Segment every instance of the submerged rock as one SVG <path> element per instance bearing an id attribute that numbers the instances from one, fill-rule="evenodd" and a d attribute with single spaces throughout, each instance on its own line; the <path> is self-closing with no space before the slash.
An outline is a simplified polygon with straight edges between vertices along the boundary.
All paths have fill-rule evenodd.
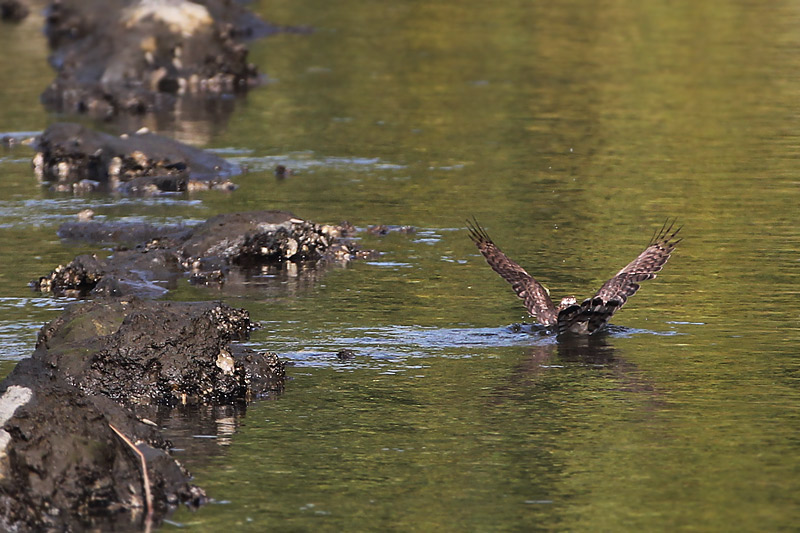
<path id="1" fill-rule="evenodd" d="M 78 214 L 78 221 L 61 223 L 56 234 L 62 239 L 73 241 L 81 241 L 99 244 L 116 244 L 122 247 L 134 247 L 138 244 L 153 241 L 168 242 L 181 240 L 192 231 L 191 226 L 182 224 L 164 225 L 156 225 L 144 222 L 112 221 L 94 221 L 94 211 L 89 215 L 83 215 L 84 211 L 92 211 L 87 209 Z"/>
<path id="2" fill-rule="evenodd" d="M 367 227 L 367 233 L 375 235 L 384 236 L 392 232 L 395 232 L 403 234 L 412 234 L 416 233 L 416 228 L 411 226 L 407 226 L 387 225 L 382 224 L 380 225 L 371 225 Z"/>
<path id="3" fill-rule="evenodd" d="M 174 140 L 143 131 L 118 137 L 88 129 L 75 123 L 58 123 L 49 127 L 36 141 L 36 153 L 33 159 L 34 170 L 39 180 L 60 191 L 85 192 L 93 190 L 115 191 L 132 194 L 149 194 L 204 189 L 230 190 L 236 187 L 229 178 L 242 172 L 240 168 L 217 156 Z"/>
<path id="4" fill-rule="evenodd" d="M 351 349 L 340 349 L 336 354 L 337 360 L 344 361 L 354 359 L 356 356 L 356 352 Z"/>
<path id="5" fill-rule="evenodd" d="M 274 173 L 276 178 L 280 180 L 287 178 L 296 174 L 296 173 L 293 169 L 287 168 L 285 165 L 279 164 L 274 168 Z"/>
<path id="6" fill-rule="evenodd" d="M 173 251 L 163 249 L 145 248 L 135 250 L 120 250 L 107 259 L 100 259 L 94 255 L 80 255 L 68 264 L 57 266 L 48 276 L 44 276 L 30 283 L 37 290 L 66 296 L 79 297 L 91 294 L 113 296 L 135 295 L 147 298 L 154 298 L 163 296 L 181 275 L 182 271 Z"/>
<path id="7" fill-rule="evenodd" d="M 356 244 L 344 238 L 345 228 L 334 225 L 323 225 L 300 219 L 290 213 L 281 211 L 258 211 L 219 215 L 195 227 L 166 226 L 159 231 L 157 227 L 145 225 L 137 229 L 124 225 L 91 221 L 66 223 L 58 232 L 62 237 L 87 238 L 96 242 L 107 242 L 119 236 L 129 243 L 126 232 L 148 238 L 133 248 L 118 249 L 109 258 L 101 259 L 94 255 L 82 255 L 65 265 L 59 265 L 50 274 L 30 283 L 37 290 L 62 295 L 82 296 L 93 295 L 157 297 L 162 295 L 188 274 L 193 284 L 221 285 L 232 279 L 247 284 L 247 273 L 277 267 L 312 280 L 317 277 L 312 267 L 372 256 L 374 252 L 360 250 Z M 243 272 L 231 276 L 231 270 Z"/>

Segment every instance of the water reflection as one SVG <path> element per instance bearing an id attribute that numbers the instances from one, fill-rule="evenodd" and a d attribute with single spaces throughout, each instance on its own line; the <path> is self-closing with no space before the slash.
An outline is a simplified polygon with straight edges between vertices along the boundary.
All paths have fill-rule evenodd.
<path id="1" fill-rule="evenodd" d="M 114 116 L 113 129 L 121 133 L 136 131 L 143 128 L 194 146 L 206 146 L 213 140 L 214 136 L 225 130 L 229 121 L 237 106 L 237 99 L 232 97 L 222 97 L 204 94 L 185 94 L 173 99 L 164 112 L 136 114 L 122 113 Z"/>
<path id="2" fill-rule="evenodd" d="M 162 208 L 167 211 L 179 208 L 197 209 L 202 207 L 199 201 L 171 195 L 135 198 L 116 198 L 105 195 L 98 195 L 83 197 L 70 197 L 42 190 L 43 195 L 53 195 L 49 198 L 29 199 L 25 198 L 5 199 L 0 200 L 0 229 L 24 230 L 33 225 L 53 228 L 49 235 L 55 235 L 57 224 L 76 220 L 76 214 L 86 209 L 101 213 L 129 209 L 140 212 L 136 215 L 117 219 L 117 223 L 127 223 L 142 222 L 172 224 L 190 224 L 198 221 L 195 217 L 179 216 L 150 217 L 142 215 L 141 211 L 150 208 Z M 102 221 L 111 218 L 104 214 L 97 214 L 96 221 Z"/>
<path id="3" fill-rule="evenodd" d="M 331 269 L 347 268 L 347 261 L 320 261 L 318 262 L 286 262 L 245 268 L 235 267 L 226 268 L 224 282 L 203 284 L 209 291 L 229 297 L 234 296 L 251 298 L 255 296 L 269 300 L 276 298 L 294 297 L 302 295 L 316 286 Z"/>
<path id="4" fill-rule="evenodd" d="M 16 361 L 30 356 L 39 331 L 46 321 L 64 308 L 70 300 L 63 298 L 17 297 L 0 297 L 0 346 L 2 350 L 0 356 L 1 360 Z M 16 318 L 22 312 L 28 317 L 26 321 Z"/>
<path id="5" fill-rule="evenodd" d="M 508 394 L 516 395 L 520 390 L 540 386 L 544 383 L 559 383 L 563 386 L 570 386 L 571 367 L 575 367 L 595 370 L 594 375 L 610 379 L 615 385 L 610 389 L 640 395 L 639 401 L 643 401 L 651 408 L 663 405 L 653 381 L 642 373 L 637 365 L 623 358 L 613 343 L 615 336 L 613 332 L 605 331 L 591 336 L 576 336 L 563 337 L 556 343 L 541 343 L 533 345 L 527 350 L 526 355 L 515 367 L 506 385 L 498 388 L 495 395 L 498 401 Z M 588 375 L 582 378 L 589 379 Z"/>
<path id="6" fill-rule="evenodd" d="M 247 404 L 243 402 L 221 405 L 185 405 L 174 407 L 155 405 L 142 405 L 134 406 L 134 410 L 138 418 L 151 422 L 162 429 L 165 436 L 172 444 L 171 451 L 184 463 L 205 463 L 211 457 L 218 457 L 224 455 L 226 446 L 230 446 L 247 412 Z M 276 393 L 258 401 L 267 402 L 278 397 Z"/>

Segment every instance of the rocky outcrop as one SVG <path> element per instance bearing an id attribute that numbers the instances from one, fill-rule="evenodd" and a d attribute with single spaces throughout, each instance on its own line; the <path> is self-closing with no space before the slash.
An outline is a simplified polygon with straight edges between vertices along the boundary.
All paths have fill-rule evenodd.
<path id="1" fill-rule="evenodd" d="M 38 179 L 53 190 L 79 193 L 98 190 L 128 194 L 153 194 L 208 189 L 231 190 L 235 188 L 230 178 L 241 173 L 240 168 L 215 155 L 174 140 L 144 131 L 123 135 L 118 137 L 89 129 L 75 123 L 58 123 L 49 127 L 35 142 L 36 153 L 33 159 L 33 167 Z"/>
<path id="2" fill-rule="evenodd" d="M 42 329 L 32 358 L 20 362 L 0 386 L 0 525 L 6 530 L 83 530 L 116 523 L 119 513 L 129 513 L 132 521 L 156 525 L 175 504 L 199 505 L 205 501 L 205 493 L 190 482 L 190 475 L 169 454 L 170 445 L 153 422 L 135 415 L 136 406 L 201 403 L 242 402 L 282 390 L 285 377 L 283 365 L 274 354 L 254 352 L 233 343 L 245 339 L 253 326 L 246 311 L 218 303 L 182 303 L 113 299 L 73 305 Z"/>
<path id="3" fill-rule="evenodd" d="M 61 0 L 52 2 L 47 11 L 45 30 L 52 52 L 50 60 L 58 75 L 42 96 L 45 106 L 54 111 L 86 114 L 99 119 L 111 119 L 120 115 L 170 112 L 184 94 L 202 94 L 213 97 L 228 93 L 242 92 L 261 81 L 256 66 L 248 62 L 245 40 L 278 31 L 276 27 L 263 22 L 237 2 L 218 0 Z"/>
<path id="4" fill-rule="evenodd" d="M 221 285 L 254 268 L 280 267 L 301 270 L 311 277 L 315 276 L 315 268 L 371 256 L 374 252 L 360 250 L 356 244 L 346 238 L 348 229 L 345 225 L 327 225 L 310 222 L 283 211 L 256 211 L 219 215 L 193 228 L 168 226 L 156 237 L 155 227 L 149 226 L 137 232 L 152 238 L 132 248 L 124 247 L 105 259 L 92 255 L 82 255 L 65 265 L 59 265 L 50 274 L 30 282 L 36 290 L 62 295 L 124 296 L 133 295 L 150 298 L 163 295 L 181 279 L 188 277 L 191 283 Z M 107 237 L 124 233 L 113 224 L 89 221 L 69 223 L 59 232 L 63 235 Z"/>

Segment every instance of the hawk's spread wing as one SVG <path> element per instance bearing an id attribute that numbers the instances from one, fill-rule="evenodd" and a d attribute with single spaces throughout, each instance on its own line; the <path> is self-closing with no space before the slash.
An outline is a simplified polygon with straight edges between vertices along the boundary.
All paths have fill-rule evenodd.
<path id="1" fill-rule="evenodd" d="M 603 327 L 614 313 L 626 303 L 627 299 L 639 290 L 640 282 L 655 278 L 657 272 L 661 271 L 671 254 L 681 239 L 674 239 L 681 228 L 673 229 L 674 221 L 668 225 L 665 223 L 660 230 L 656 232 L 647 248 L 635 259 L 604 284 L 594 297 L 586 299 L 579 305 L 573 305 L 560 312 L 558 318 L 558 333 L 564 333 L 577 323 L 586 322 L 587 330 L 590 334 Z"/>
<path id="2" fill-rule="evenodd" d="M 532 277 L 519 265 L 508 257 L 496 246 L 483 228 L 478 223 L 474 218 L 473 221 L 467 221 L 470 236 L 493 270 L 511 284 L 515 292 L 523 301 L 530 314 L 536 317 L 542 325 L 551 325 L 555 323 L 557 316 L 556 309 L 551 300 L 546 289 Z"/>

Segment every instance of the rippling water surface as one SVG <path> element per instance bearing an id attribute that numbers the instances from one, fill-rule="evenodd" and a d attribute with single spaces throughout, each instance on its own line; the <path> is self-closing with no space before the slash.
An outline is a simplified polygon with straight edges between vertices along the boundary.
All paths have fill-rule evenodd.
<path id="1" fill-rule="evenodd" d="M 196 512 L 178 511 L 163 530 L 312 531 L 513 531 L 792 530 L 800 523 L 800 298 L 800 228 L 800 8 L 792 2 L 474 2 L 253 2 L 268 21 L 316 28 L 311 35 L 281 34 L 252 45 L 251 58 L 272 81 L 236 103 L 234 113 L 221 122 L 179 122 L 170 133 L 249 166 L 238 191 L 152 198 L 73 197 L 43 191 L 36 183 L 25 146 L 0 151 L 0 369 L 5 373 L 32 351 L 37 329 L 69 303 L 30 292 L 27 282 L 82 252 L 104 252 L 88 245 L 59 242 L 55 228 L 88 206 L 103 220 L 199 221 L 219 212 L 284 208 L 313 221 L 415 226 L 415 234 L 358 235 L 364 247 L 382 251 L 380 258 L 317 271 L 301 268 L 255 277 L 223 290 L 183 285 L 169 295 L 174 299 L 220 299 L 248 309 L 262 325 L 248 344 L 277 352 L 292 364 L 285 394 L 241 409 L 208 409 L 199 428 L 178 412 L 164 416 L 180 457 L 215 501 Z M 591 341 L 559 343 L 533 326 L 508 286 L 486 265 L 462 229 L 468 215 L 476 215 L 501 247 L 548 286 L 555 297 L 588 295 L 642 250 L 655 228 L 671 215 L 684 224 L 684 240 L 665 269 L 619 312 L 609 333 Z M 38 131 L 59 119 L 42 111 L 37 96 L 52 78 L 35 14 L 22 25 L 2 27 L 0 129 L 10 132 Z M 277 163 L 293 168 L 296 174 L 279 182 L 271 171 Z M 352 349 L 356 357 L 340 362 L 336 352 Z"/>

